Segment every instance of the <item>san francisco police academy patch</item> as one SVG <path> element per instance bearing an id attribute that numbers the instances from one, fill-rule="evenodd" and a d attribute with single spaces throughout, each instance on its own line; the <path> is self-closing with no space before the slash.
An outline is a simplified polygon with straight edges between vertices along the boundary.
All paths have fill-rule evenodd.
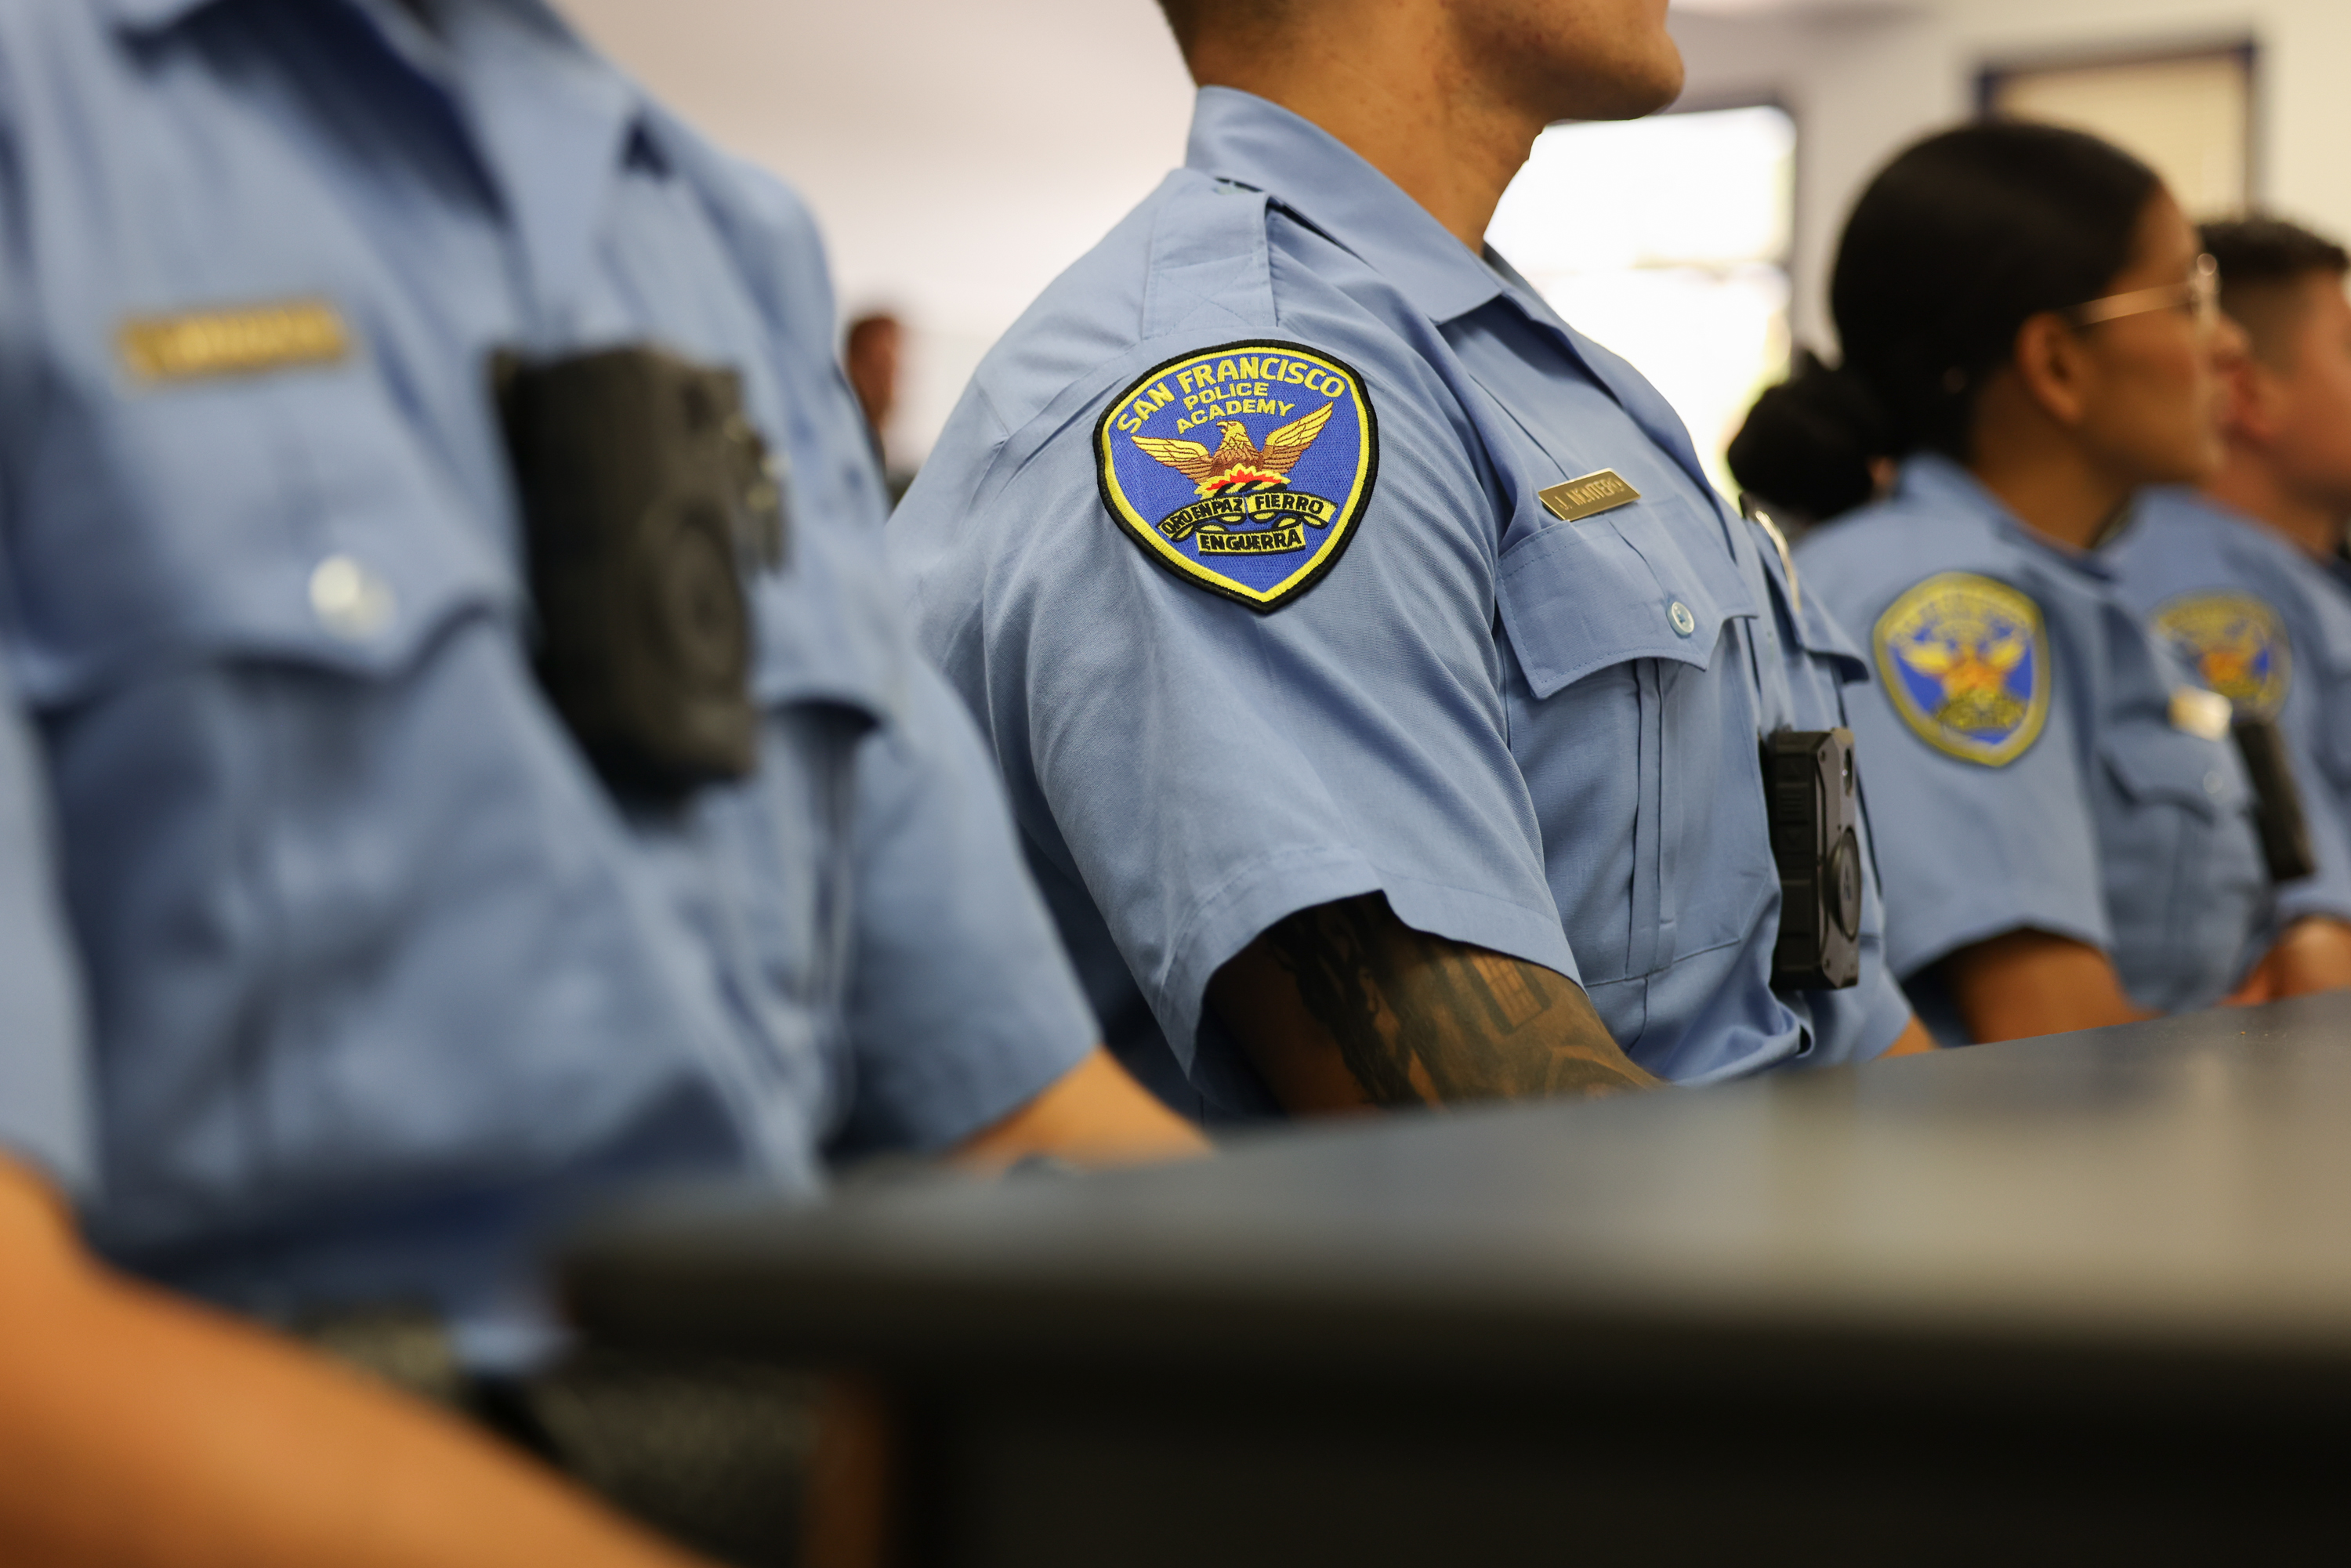
<path id="1" fill-rule="evenodd" d="M 2050 704 L 2051 662 L 2042 615 L 2032 598 L 1995 580 L 1967 573 L 1944 573 L 1923 580 L 1898 597 L 1878 620 L 1875 632 L 1876 661 L 1890 698 L 1903 719 L 1927 743 L 1949 756 L 1991 767 L 2003 766 L 2029 749 L 2045 724 Z"/>
<path id="2" fill-rule="evenodd" d="M 2240 714 L 2273 718 L 2283 706 L 2291 681 L 2290 643 L 2281 619 L 2270 605 L 2249 595 L 2229 591 L 2177 596 L 2158 608 L 2154 617 L 2155 629 L 2187 660 L 2207 687 L 2230 699 Z"/>
<path id="3" fill-rule="evenodd" d="M 1155 561 L 1185 580 L 1268 613 L 1300 595 L 1332 569 L 1350 542 L 1373 493 L 1377 465 L 1376 419 L 1360 376 L 1342 361 L 1300 344 L 1253 340 L 1197 351 L 1166 361 L 1128 386 L 1106 409 L 1094 434 L 1102 494 L 1113 517 Z"/>

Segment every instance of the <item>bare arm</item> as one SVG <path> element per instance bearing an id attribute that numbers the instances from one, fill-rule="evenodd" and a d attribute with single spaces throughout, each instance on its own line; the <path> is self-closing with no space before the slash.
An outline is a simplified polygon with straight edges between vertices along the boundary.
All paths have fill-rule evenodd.
<path id="1" fill-rule="evenodd" d="M 1217 973 L 1208 988 L 1208 1003 L 1285 1107 L 1294 1112 L 1336 1111 L 1401 1104 L 1441 1104 L 1492 1099 L 1589 1095 L 1658 1082 L 1625 1056 L 1574 982 L 1541 967 L 1414 930 L 1399 920 L 1377 894 L 1304 909 L 1274 925 Z"/>
<path id="2" fill-rule="evenodd" d="M 1908 1019 L 1903 1031 L 1878 1060 L 1885 1060 L 1930 1053 L 1938 1050 L 1937 1042 L 1914 1015 Z"/>
<path id="3" fill-rule="evenodd" d="M 2229 1002 L 2243 1005 L 2351 987 L 2351 925 L 2331 918 L 2314 916 L 2298 920 L 2289 926 Z"/>
<path id="4" fill-rule="evenodd" d="M 18 1568 L 467 1568 L 556 1563 L 573 1568 L 688 1568 L 699 1560 L 668 1548 L 494 1442 L 398 1396 L 225 1318 L 110 1275 L 86 1257 L 55 1197 L 23 1168 L 0 1158 L 0 1560 Z"/>
<path id="5" fill-rule="evenodd" d="M 1052 1155 L 1079 1165 L 1119 1165 L 1191 1157 L 1210 1153 L 1210 1145 L 1192 1124 L 1172 1112 L 1132 1078 L 1108 1053 L 1098 1047 L 1075 1068 L 1013 1113 L 966 1141 L 956 1152 L 956 1162 L 979 1169 L 999 1169 L 1033 1155 Z"/>
<path id="6" fill-rule="evenodd" d="M 2110 960 L 2094 946 L 2043 932 L 2027 929 L 2010 932 L 1959 950 L 1942 961 L 1961 1015 L 1975 1040 L 1984 1041 L 2025 1038 L 2139 1020 L 2155 1016 L 2129 1001 Z"/>

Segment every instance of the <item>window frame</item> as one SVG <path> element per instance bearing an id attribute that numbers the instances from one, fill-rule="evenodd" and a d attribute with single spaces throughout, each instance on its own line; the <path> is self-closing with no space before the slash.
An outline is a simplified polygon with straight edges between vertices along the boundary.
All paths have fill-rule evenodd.
<path id="1" fill-rule="evenodd" d="M 2258 210 L 2265 204 L 2268 155 L 2263 130 L 2264 84 L 2262 47 L 2256 38 L 2245 34 L 2128 47 L 2040 50 L 1990 57 L 1980 63 L 1975 74 L 1974 115 L 1979 121 L 1998 119 L 1996 105 L 2002 85 L 2020 77 L 2199 61 L 2233 60 L 2242 72 L 2245 86 L 2244 167 L 2242 172 L 2245 211 Z"/>

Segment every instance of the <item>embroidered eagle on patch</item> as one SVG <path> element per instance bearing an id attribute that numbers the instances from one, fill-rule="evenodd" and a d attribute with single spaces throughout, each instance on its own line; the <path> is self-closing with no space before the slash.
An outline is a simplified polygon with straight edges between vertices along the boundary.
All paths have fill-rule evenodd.
<path id="1" fill-rule="evenodd" d="M 1126 386 L 1105 407 L 1094 433 L 1102 497 L 1113 517 L 1155 564 L 1185 581 L 1269 613 L 1320 581 L 1345 551 L 1372 494 L 1377 468 L 1376 423 L 1362 378 L 1332 355 L 1296 343 L 1254 340 L 1202 350 L 1163 362 Z M 1217 432 L 1216 444 L 1186 436 L 1194 430 Z"/>
<path id="2" fill-rule="evenodd" d="M 2252 595 L 2232 592 L 2205 592 L 2177 597 L 2159 606 L 2153 619 L 2154 627 L 2188 661 L 2207 687 L 2230 700 L 2238 711 L 2260 717 L 2273 717 L 2283 707 L 2291 682 L 2291 647 L 2285 626 L 2273 608 Z"/>
<path id="3" fill-rule="evenodd" d="M 2038 606 L 2029 596 L 2004 583 L 1973 573 L 1946 572 L 1925 580 L 1900 595 L 1877 621 L 1874 638 L 1883 685 L 1897 714 L 1919 738 L 1945 755 L 1988 767 L 2003 767 L 2027 750 L 2041 733 L 2050 710 L 2052 669 L 2047 635 Z"/>
<path id="4" fill-rule="evenodd" d="M 1199 442 L 1149 436 L 1133 436 L 1134 444 L 1146 454 L 1196 482 L 1197 496 L 1207 497 L 1229 491 L 1241 492 L 1287 485 L 1289 475 L 1330 420 L 1336 403 L 1326 402 L 1322 409 L 1270 431 L 1260 448 L 1239 419 L 1225 419 L 1218 423 L 1222 440 L 1214 453 Z"/>

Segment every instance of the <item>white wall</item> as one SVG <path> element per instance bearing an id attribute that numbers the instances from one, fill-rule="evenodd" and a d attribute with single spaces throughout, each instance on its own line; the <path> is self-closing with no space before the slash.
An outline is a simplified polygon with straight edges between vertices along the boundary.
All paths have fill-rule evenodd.
<path id="1" fill-rule="evenodd" d="M 2156 44 L 2253 38 L 2260 46 L 2260 197 L 2271 206 L 2341 233 L 2351 233 L 2351 96 L 2346 97 L 2343 78 L 2351 68 L 2351 4 L 2344 0 L 2074 0 L 2035 5 L 2024 0 L 1950 0 L 1956 44 L 1980 55 L 2076 51 L 2119 40 Z"/>
<path id="2" fill-rule="evenodd" d="M 1180 160 L 1191 91 L 1152 0 L 558 0 L 603 47 L 722 141 L 787 175 L 809 199 L 828 234 L 844 309 L 894 306 L 914 327 L 905 407 L 894 435 L 903 456 L 919 455 L 981 352 L 1054 274 L 1081 254 Z M 1987 61 L 2252 37 L 2261 45 L 2260 198 L 2337 235 L 2351 225 L 2351 0 L 1677 0 L 1674 26 L 1690 66 L 1689 103 L 1773 99 L 1796 112 L 1800 128 L 1796 331 L 1802 341 L 1829 342 L 1822 289 L 1838 229 L 1859 185 L 1901 144 L 1971 111 L 1976 74 Z"/>
<path id="3" fill-rule="evenodd" d="M 1152 0 L 557 0 L 559 5 L 629 69 L 720 141 L 787 176 L 810 202 L 826 233 L 843 311 L 887 305 L 909 319 L 907 381 L 893 440 L 907 458 L 925 449 L 982 352 L 1057 273 L 1079 256 L 1181 160 L 1192 89 Z"/>
<path id="4" fill-rule="evenodd" d="M 2259 46 L 2256 201 L 2339 235 L 2351 235 L 2351 97 L 2341 84 L 2351 68 L 2351 0 L 1921 0 L 1898 9 L 1686 17 L 1676 26 L 1690 67 L 1690 102 L 1772 95 L 1796 112 L 1801 134 L 1796 330 L 1802 341 L 1829 343 L 1823 292 L 1837 233 L 1860 186 L 1888 156 L 1927 129 L 1972 112 L 1977 74 L 1987 65 L 2252 39 Z"/>

